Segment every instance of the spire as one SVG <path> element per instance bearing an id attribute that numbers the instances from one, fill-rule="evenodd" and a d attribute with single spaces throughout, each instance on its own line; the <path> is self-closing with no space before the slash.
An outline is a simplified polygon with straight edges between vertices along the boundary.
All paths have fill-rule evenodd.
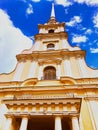
<path id="1" fill-rule="evenodd" d="M 54 7 L 54 3 L 52 3 L 52 7 L 51 14 L 51 18 L 55 18 L 55 12 Z"/>
<path id="2" fill-rule="evenodd" d="M 56 22 L 55 16 L 54 3 L 52 3 L 52 7 L 50 19 L 49 18 L 48 24 L 56 24 L 57 20 Z"/>

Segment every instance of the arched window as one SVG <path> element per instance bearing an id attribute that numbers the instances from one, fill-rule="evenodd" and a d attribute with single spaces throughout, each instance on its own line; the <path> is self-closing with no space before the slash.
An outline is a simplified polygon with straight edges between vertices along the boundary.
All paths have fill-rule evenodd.
<path id="1" fill-rule="evenodd" d="M 54 48 L 54 44 L 51 43 L 47 45 L 47 49 L 49 50 L 53 50 Z"/>
<path id="2" fill-rule="evenodd" d="M 50 66 L 49 66 L 45 68 L 43 74 L 44 72 L 43 76 L 44 74 L 44 79 L 49 80 L 56 79 L 56 69 L 54 67 Z"/>
<path id="3" fill-rule="evenodd" d="M 54 33 L 54 31 L 55 30 L 51 29 L 47 32 L 52 33 Z"/>

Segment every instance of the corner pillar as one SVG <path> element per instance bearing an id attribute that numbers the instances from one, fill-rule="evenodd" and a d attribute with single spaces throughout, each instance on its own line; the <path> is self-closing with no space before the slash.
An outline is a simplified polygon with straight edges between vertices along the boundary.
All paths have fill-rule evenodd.
<path id="1" fill-rule="evenodd" d="M 12 117 L 10 116 L 8 116 L 6 121 L 5 126 L 3 130 L 11 130 L 12 121 Z"/>
<path id="2" fill-rule="evenodd" d="M 80 130 L 79 126 L 78 117 L 74 116 L 72 118 L 72 130 Z"/>

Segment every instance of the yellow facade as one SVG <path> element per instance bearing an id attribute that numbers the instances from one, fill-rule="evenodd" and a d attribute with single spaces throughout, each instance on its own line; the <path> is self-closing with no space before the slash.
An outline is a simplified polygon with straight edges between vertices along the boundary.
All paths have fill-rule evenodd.
<path id="1" fill-rule="evenodd" d="M 39 24 L 38 26 L 39 30 L 39 34 L 35 35 L 35 43 L 30 50 L 25 50 L 20 54 L 16 56 L 18 62 L 16 67 L 14 71 L 8 74 L 1 74 L 0 77 L 0 130 L 37 130 L 39 129 L 48 130 L 98 130 L 98 111 L 97 113 L 98 107 L 98 69 L 94 70 L 88 67 L 85 62 L 85 51 L 83 51 L 77 47 L 71 47 L 68 41 L 68 37 L 67 32 L 64 32 L 65 28 L 65 23 L 60 23 L 56 21 L 55 15 L 54 6 L 52 6 L 51 16 L 48 22 L 43 25 Z"/>

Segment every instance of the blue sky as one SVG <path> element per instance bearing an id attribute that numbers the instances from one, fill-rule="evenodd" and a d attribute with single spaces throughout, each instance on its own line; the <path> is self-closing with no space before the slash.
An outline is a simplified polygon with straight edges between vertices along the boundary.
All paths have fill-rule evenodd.
<path id="1" fill-rule="evenodd" d="M 34 41 L 33 36 L 38 33 L 38 30 L 37 25 L 46 23 L 49 20 L 50 16 L 52 3 L 54 2 L 55 6 L 55 10 L 56 18 L 58 22 L 65 22 L 66 24 L 65 31 L 68 32 L 68 40 L 71 46 L 79 46 L 82 50 L 86 50 L 86 58 L 85 58 L 87 65 L 93 68 L 98 68 L 98 0 L 0 0 L 0 62 L 1 60 L 0 67 L 0 73 L 7 73 L 12 71 L 15 67 L 17 62 L 15 56 L 20 53 L 25 49 L 27 49 L 31 47 Z"/>

